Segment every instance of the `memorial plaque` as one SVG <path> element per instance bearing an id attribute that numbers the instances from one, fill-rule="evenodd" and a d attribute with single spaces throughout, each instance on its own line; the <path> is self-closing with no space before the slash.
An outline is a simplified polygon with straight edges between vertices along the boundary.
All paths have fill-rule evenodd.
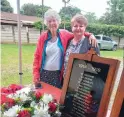
<path id="1" fill-rule="evenodd" d="M 124 117 L 124 98 L 123 101 L 121 108 L 119 115 L 119 117 Z"/>
<path id="2" fill-rule="evenodd" d="M 124 68 L 123 70 L 120 81 L 117 91 L 116 95 L 112 109 L 110 116 L 111 117 L 124 117 Z"/>
<path id="3" fill-rule="evenodd" d="M 60 103 L 63 103 L 65 107 L 63 111 L 64 114 L 69 117 L 104 117 L 106 113 L 105 107 L 106 108 L 107 108 L 109 100 L 108 95 L 112 94 L 111 93 L 110 87 L 111 89 L 113 86 L 113 82 L 115 79 L 116 74 L 119 63 L 119 61 L 117 60 L 101 58 L 96 55 L 92 54 L 83 54 L 85 55 L 77 54 L 71 54 L 70 58 L 69 59 L 69 63 L 67 68 L 67 72 L 65 77 L 64 84 L 62 90 L 62 96 L 60 100 Z M 113 74 L 112 72 L 113 69 Z M 88 56 L 88 60 L 87 58 Z M 102 115 L 101 113 L 102 111 Z"/>

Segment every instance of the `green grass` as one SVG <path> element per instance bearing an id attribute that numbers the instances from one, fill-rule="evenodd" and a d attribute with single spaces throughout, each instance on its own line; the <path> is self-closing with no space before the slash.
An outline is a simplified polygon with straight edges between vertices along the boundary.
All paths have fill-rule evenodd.
<path id="1" fill-rule="evenodd" d="M 100 55 L 104 57 L 108 57 L 106 58 L 110 57 L 109 58 L 122 59 L 123 57 L 123 50 L 121 49 L 116 50 L 118 51 L 105 51 L 107 50 L 102 51 L 104 50 L 100 51 Z"/>
<path id="2" fill-rule="evenodd" d="M 18 60 L 19 62 L 18 53 L 18 45 L 2 44 L 1 47 L 1 85 L 3 86 L 7 86 L 13 83 L 17 83 L 18 84 L 20 82 L 18 72 L 19 74 L 19 65 Z M 24 84 L 28 84 L 32 82 L 32 69 L 33 57 L 35 49 L 35 45 L 23 45 L 22 48 L 22 73 L 23 71 L 22 79 L 23 77 L 22 82 Z"/>
<path id="3" fill-rule="evenodd" d="M 7 86 L 13 83 L 19 84 L 19 74 L 18 76 L 19 70 L 19 65 L 18 60 L 19 62 L 18 55 L 18 45 L 10 44 L 2 44 L 1 47 L 1 86 Z M 32 69 L 33 57 L 35 49 L 35 45 L 22 45 L 22 73 L 23 71 L 22 79 L 23 77 L 22 82 L 23 84 L 27 84 L 32 83 Z M 122 59 L 123 52 L 121 51 L 123 50 L 119 50 L 115 51 L 101 51 L 101 56 L 106 57 L 114 58 L 118 59 Z"/>

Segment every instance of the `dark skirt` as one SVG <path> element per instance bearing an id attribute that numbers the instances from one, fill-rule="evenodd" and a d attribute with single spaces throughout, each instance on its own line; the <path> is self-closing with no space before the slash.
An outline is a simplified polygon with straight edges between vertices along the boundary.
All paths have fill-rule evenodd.
<path id="1" fill-rule="evenodd" d="M 52 71 L 44 70 L 44 68 L 40 74 L 40 79 L 41 81 L 54 86 L 58 88 L 59 88 L 63 87 L 61 85 L 60 79 L 60 75 L 61 71 L 60 70 Z"/>

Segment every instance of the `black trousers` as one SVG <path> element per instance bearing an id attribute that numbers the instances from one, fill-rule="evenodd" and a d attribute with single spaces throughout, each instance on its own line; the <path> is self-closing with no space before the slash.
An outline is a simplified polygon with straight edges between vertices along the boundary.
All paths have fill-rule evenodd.
<path id="1" fill-rule="evenodd" d="M 61 86 L 60 75 L 61 71 L 59 70 L 54 71 L 44 70 L 44 68 L 40 74 L 40 79 L 41 81 L 49 84 L 54 86 L 58 88 L 59 88 L 63 87 Z"/>

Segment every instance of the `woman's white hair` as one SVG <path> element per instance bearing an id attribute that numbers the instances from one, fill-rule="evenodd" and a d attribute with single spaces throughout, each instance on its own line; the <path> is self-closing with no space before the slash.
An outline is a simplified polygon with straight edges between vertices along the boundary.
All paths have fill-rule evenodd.
<path id="1" fill-rule="evenodd" d="M 54 10 L 52 9 L 50 9 L 46 11 L 44 15 L 44 24 L 47 25 L 47 21 L 52 18 L 54 18 L 59 22 L 57 23 L 61 24 L 61 18 L 59 14 Z"/>

